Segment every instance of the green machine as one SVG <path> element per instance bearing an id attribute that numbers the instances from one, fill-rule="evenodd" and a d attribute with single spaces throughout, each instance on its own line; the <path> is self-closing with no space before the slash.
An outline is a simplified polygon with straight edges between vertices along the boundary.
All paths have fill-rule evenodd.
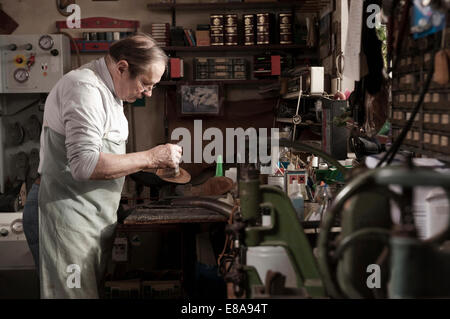
<path id="1" fill-rule="evenodd" d="M 442 187 L 450 199 L 450 174 L 437 172 L 432 169 L 409 167 L 386 167 L 368 171 L 356 177 L 338 194 L 324 220 L 318 240 L 319 256 L 319 266 L 328 294 L 335 298 L 450 298 L 450 250 L 443 245 L 450 237 L 450 216 L 446 229 L 434 237 L 424 240 L 418 238 L 412 209 L 413 197 L 413 189 L 418 186 L 431 186 Z M 381 283 L 379 287 L 368 288 L 366 281 L 368 273 L 362 274 L 370 264 L 379 266 L 381 270 Z M 336 217 L 340 212 L 342 220 L 342 232 L 339 241 L 330 241 L 329 232 Z M 393 201 L 401 210 L 400 224 L 393 224 L 390 220 L 388 200 Z M 390 190 L 389 185 L 396 185 L 402 188 L 401 195 Z M 363 247 L 357 247 L 363 243 Z"/>
<path id="2" fill-rule="evenodd" d="M 259 172 L 248 168 L 242 175 L 239 186 L 242 220 L 246 225 L 244 239 L 242 243 L 245 247 L 266 246 L 280 246 L 284 248 L 295 271 L 297 283 L 297 288 L 303 288 L 307 296 L 316 297 L 324 297 L 326 293 L 311 247 L 302 227 L 298 221 L 295 211 L 290 200 L 282 190 L 271 186 L 261 186 L 259 180 Z M 243 265 L 242 269 L 246 274 L 248 279 L 244 288 L 247 295 L 254 296 L 255 292 L 252 287 L 262 286 L 262 278 L 259 277 L 255 267 Z M 261 213 L 270 215 L 270 226 L 260 226 Z M 268 287 L 266 294 L 273 293 L 274 287 Z M 266 282 L 266 286 L 271 285 Z"/>
<path id="3" fill-rule="evenodd" d="M 234 249 L 238 251 L 235 256 L 231 270 L 226 276 L 226 280 L 234 283 L 236 296 L 252 297 L 264 295 L 264 296 L 276 294 L 287 295 L 295 295 L 303 297 L 322 298 L 327 296 L 320 272 L 309 241 L 301 225 L 298 220 L 293 206 L 287 195 L 279 188 L 266 185 L 260 185 L 259 171 L 252 167 L 248 167 L 240 170 L 239 190 L 240 212 L 235 216 L 233 224 L 227 229 L 234 240 Z M 249 247 L 257 247 L 260 246 L 271 247 L 275 246 L 284 248 L 294 270 L 298 289 L 280 289 L 280 283 L 275 278 L 266 278 L 265 286 L 255 267 L 246 264 L 246 252 Z M 304 144 L 281 140 L 279 145 L 292 147 L 299 150 L 319 155 L 344 173 L 346 169 L 327 154 Z M 263 226 L 261 220 L 263 215 L 270 216 L 270 226 Z"/>
<path id="4" fill-rule="evenodd" d="M 418 239 L 412 208 L 414 186 L 435 186 L 444 188 L 450 199 L 450 174 L 439 173 L 430 169 L 400 166 L 380 168 L 363 172 L 352 179 L 337 195 L 322 221 L 317 245 L 318 257 L 314 255 L 309 241 L 296 215 L 290 200 L 285 193 L 278 188 L 260 184 L 259 171 L 251 167 L 241 170 L 239 186 L 240 210 L 227 230 L 233 237 L 234 260 L 225 279 L 233 283 L 235 294 L 239 297 L 251 298 L 295 295 L 302 298 L 428 298 L 450 297 L 450 251 L 443 249 L 443 243 L 450 239 L 450 216 L 446 231 L 425 241 Z M 283 247 L 295 272 L 297 289 L 286 290 L 277 276 L 269 273 L 264 284 L 255 267 L 246 263 L 246 252 L 250 247 L 275 246 Z M 372 287 L 367 284 L 369 265 L 378 265 L 380 270 L 380 285 Z M 394 224 L 391 218 L 390 202 L 401 208 L 400 224 Z M 331 232 L 339 215 L 341 230 L 340 236 L 333 237 Z M 270 226 L 263 226 L 260 219 L 265 215 L 270 215 Z M 391 185 L 401 186 L 401 194 L 390 189 Z M 304 151 L 303 146 L 295 142 L 292 147 Z M 319 156 L 324 155 L 319 151 L 310 149 L 306 150 Z M 335 164 L 334 159 L 327 159 L 331 164 Z"/>

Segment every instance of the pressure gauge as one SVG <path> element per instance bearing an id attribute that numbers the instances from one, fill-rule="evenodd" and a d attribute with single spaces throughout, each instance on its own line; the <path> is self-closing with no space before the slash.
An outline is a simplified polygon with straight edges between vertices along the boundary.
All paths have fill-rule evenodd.
<path id="1" fill-rule="evenodd" d="M 14 78 L 17 82 L 22 83 L 26 82 L 27 81 L 29 77 L 29 73 L 26 69 L 22 68 L 18 68 L 14 73 Z"/>
<path id="2" fill-rule="evenodd" d="M 44 50 L 49 50 L 53 47 L 54 43 L 54 41 L 52 37 L 48 35 L 44 35 L 40 37 L 39 42 L 39 46 Z"/>

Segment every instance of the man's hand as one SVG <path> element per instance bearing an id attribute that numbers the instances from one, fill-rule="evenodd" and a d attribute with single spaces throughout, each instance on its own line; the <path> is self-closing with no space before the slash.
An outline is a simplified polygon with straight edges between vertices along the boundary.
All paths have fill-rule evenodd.
<path id="1" fill-rule="evenodd" d="M 148 168 L 168 168 L 166 167 L 174 168 L 178 166 L 181 160 L 182 154 L 182 149 L 180 146 L 173 144 L 166 144 L 164 145 L 160 145 L 153 148 L 147 151 L 149 164 Z"/>
<path id="2" fill-rule="evenodd" d="M 174 168 L 179 165 L 182 154 L 182 149 L 180 146 L 172 144 L 167 144 L 158 146 L 146 151 L 124 154 L 116 154 L 100 153 L 99 159 L 93 173 L 91 174 L 90 179 L 95 180 L 113 179 L 129 175 L 144 169 L 157 168 Z"/>

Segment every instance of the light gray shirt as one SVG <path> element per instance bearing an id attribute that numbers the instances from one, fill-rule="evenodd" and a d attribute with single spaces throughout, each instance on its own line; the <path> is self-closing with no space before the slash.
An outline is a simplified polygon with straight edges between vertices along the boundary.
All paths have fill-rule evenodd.
<path id="1" fill-rule="evenodd" d="M 123 102 L 115 94 L 114 84 L 104 59 L 104 57 L 84 65 L 78 69 L 72 71 L 63 76 L 52 89 L 47 98 L 45 105 L 43 126 L 51 129 L 60 134 L 65 136 L 65 144 L 67 157 L 72 176 L 77 180 L 88 180 L 96 167 L 102 147 L 102 139 L 107 139 L 114 142 L 126 141 L 128 137 L 128 123 L 123 111 Z M 43 129 L 41 136 L 41 148 L 39 172 L 41 172 L 44 146 Z"/>

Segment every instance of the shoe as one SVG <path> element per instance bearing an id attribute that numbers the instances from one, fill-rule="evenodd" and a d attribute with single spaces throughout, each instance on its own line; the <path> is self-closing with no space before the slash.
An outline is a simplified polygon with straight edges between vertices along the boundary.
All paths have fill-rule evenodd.
<path id="1" fill-rule="evenodd" d="M 210 178 L 202 184 L 195 186 L 191 186 L 190 188 L 186 187 L 183 191 L 183 196 L 216 196 L 225 194 L 230 191 L 233 187 L 233 182 L 230 178 L 221 176 L 216 176 Z"/>

